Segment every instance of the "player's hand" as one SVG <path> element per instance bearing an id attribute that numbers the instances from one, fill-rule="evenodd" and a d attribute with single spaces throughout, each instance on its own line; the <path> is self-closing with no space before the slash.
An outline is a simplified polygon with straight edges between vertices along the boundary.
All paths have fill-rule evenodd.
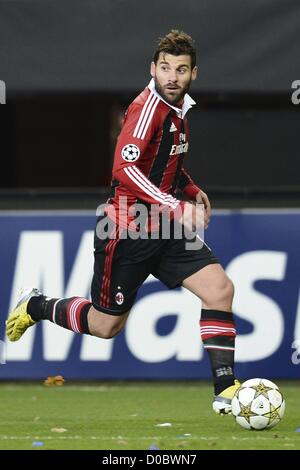
<path id="1" fill-rule="evenodd" d="M 199 204 L 203 204 L 205 213 L 204 216 L 204 224 L 206 230 L 210 221 L 211 215 L 211 205 L 209 199 L 207 195 L 204 191 L 200 190 L 196 196 L 196 203 Z"/>
<path id="2" fill-rule="evenodd" d="M 184 202 L 184 209 L 182 215 L 178 221 L 187 228 L 190 232 L 195 232 L 201 227 L 205 224 L 205 212 L 204 205 L 197 204 L 189 202 Z"/>

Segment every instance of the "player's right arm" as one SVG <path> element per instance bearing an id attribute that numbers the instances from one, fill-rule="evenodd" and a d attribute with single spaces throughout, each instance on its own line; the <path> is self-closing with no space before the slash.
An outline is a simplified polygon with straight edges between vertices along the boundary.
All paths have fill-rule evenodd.
<path id="1" fill-rule="evenodd" d="M 183 205 L 181 201 L 175 198 L 171 195 L 163 192 L 147 178 L 141 169 L 141 165 L 147 148 L 155 134 L 158 128 L 158 121 L 156 111 L 159 100 L 154 94 L 150 94 L 148 99 L 144 105 L 133 102 L 128 108 L 120 135 L 119 135 L 115 151 L 113 170 L 113 177 L 121 183 L 138 199 L 147 203 L 154 204 L 159 204 L 167 209 L 175 210 L 178 206 Z"/>

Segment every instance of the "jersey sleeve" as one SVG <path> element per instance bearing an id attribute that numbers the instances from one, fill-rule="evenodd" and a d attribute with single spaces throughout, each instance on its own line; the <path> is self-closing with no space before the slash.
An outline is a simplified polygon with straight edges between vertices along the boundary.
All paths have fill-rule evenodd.
<path id="1" fill-rule="evenodd" d="M 200 189 L 194 182 L 188 173 L 184 168 L 182 168 L 177 186 L 189 199 L 194 200 L 196 199 L 196 195 L 199 193 Z"/>
<path id="2" fill-rule="evenodd" d="M 156 110 L 159 100 L 156 96 L 150 94 L 148 99 L 144 105 L 133 102 L 128 109 L 125 118 L 121 132 L 118 138 L 114 156 L 113 177 L 126 187 L 135 197 L 147 203 L 154 204 L 161 204 L 174 210 L 181 202 L 170 194 L 163 192 L 148 179 L 140 168 L 140 164 L 147 148 L 158 127 L 158 120 Z"/>

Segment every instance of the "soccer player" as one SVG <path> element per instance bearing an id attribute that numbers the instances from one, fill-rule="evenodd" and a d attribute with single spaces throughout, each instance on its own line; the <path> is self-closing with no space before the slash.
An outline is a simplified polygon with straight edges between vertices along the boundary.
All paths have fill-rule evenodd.
<path id="1" fill-rule="evenodd" d="M 228 414 L 231 410 L 231 400 L 239 385 L 234 375 L 235 324 L 232 312 L 233 285 L 213 253 L 205 243 L 196 249 L 187 249 L 186 237 L 176 238 L 174 228 L 179 225 L 190 230 L 196 225 L 202 210 L 206 228 L 212 212 L 207 194 L 197 186 L 183 167 L 184 158 L 188 150 L 189 134 L 186 114 L 195 103 L 187 93 L 191 83 L 197 77 L 196 54 L 193 39 L 182 31 L 172 30 L 160 40 L 151 63 L 151 82 L 129 106 L 116 146 L 112 176 L 112 193 L 104 213 L 98 217 L 98 223 L 95 234 L 95 252 L 94 273 L 91 289 L 91 301 L 83 298 L 48 298 L 35 288 L 24 289 L 16 306 L 6 321 L 6 334 L 11 341 L 18 341 L 27 328 L 42 320 L 48 320 L 64 328 L 83 334 L 88 334 L 103 338 L 112 338 L 121 331 L 125 324 L 139 288 L 151 273 L 170 289 L 182 286 L 190 291 L 202 301 L 200 332 L 203 343 L 209 354 L 214 383 L 213 409 L 219 414 Z M 160 217 L 153 223 L 147 219 L 146 233 L 156 233 L 157 237 L 125 237 L 121 235 L 126 230 L 132 230 L 134 206 L 141 202 L 147 207 L 157 208 Z M 162 236 L 162 216 L 167 214 L 171 227 L 169 239 Z M 100 236 L 101 221 L 108 219 L 114 222 L 106 237 Z M 180 201 L 177 197 L 177 189 L 181 190 L 188 200 Z M 136 234 L 141 229 L 136 223 Z"/>

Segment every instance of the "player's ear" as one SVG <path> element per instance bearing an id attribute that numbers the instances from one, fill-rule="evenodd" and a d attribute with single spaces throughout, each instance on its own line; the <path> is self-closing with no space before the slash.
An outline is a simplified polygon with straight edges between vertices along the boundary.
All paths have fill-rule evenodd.
<path id="1" fill-rule="evenodd" d="M 150 73 L 153 78 L 154 78 L 155 74 L 155 70 L 156 66 L 154 62 L 152 60 L 150 68 Z"/>
<path id="2" fill-rule="evenodd" d="M 198 67 L 196 65 L 192 70 L 192 74 L 191 79 L 194 80 L 197 78 L 198 71 Z"/>

